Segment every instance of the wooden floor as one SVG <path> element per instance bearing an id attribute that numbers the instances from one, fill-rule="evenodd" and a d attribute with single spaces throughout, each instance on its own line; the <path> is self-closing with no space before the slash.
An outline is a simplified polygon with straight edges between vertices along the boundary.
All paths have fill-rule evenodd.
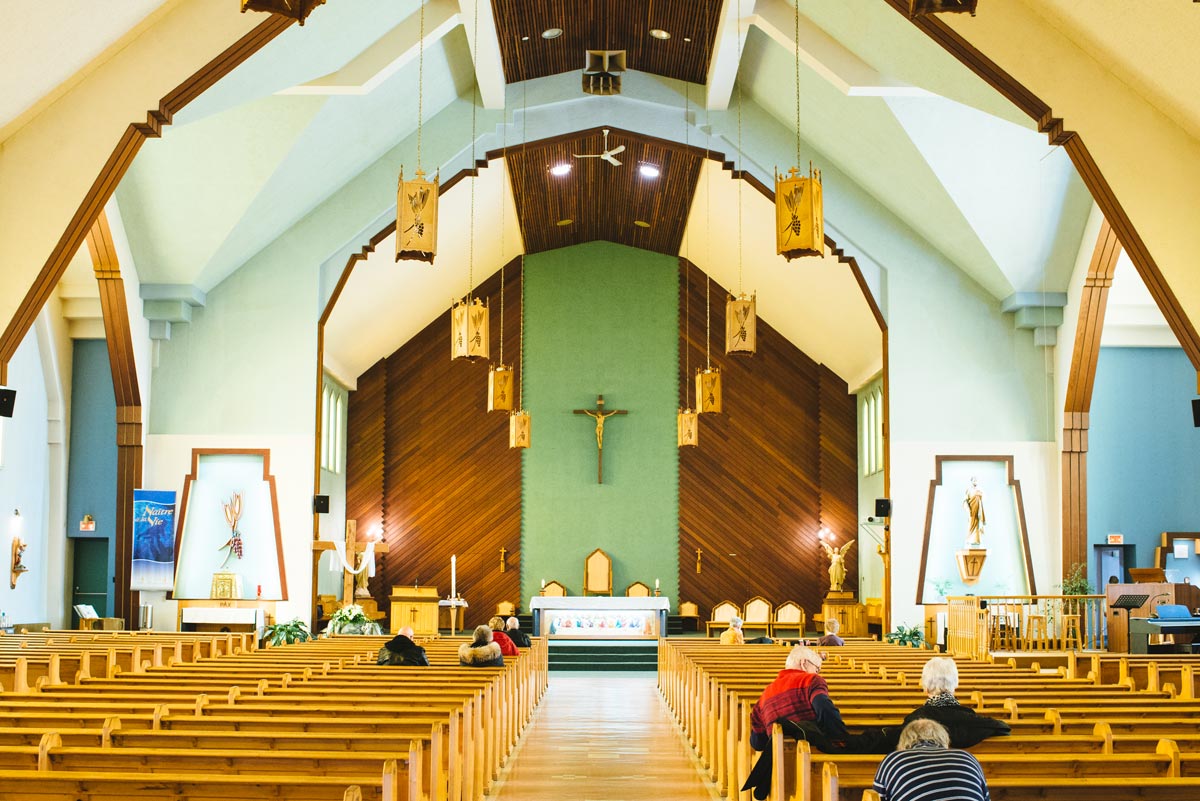
<path id="1" fill-rule="evenodd" d="M 714 789 L 699 773 L 690 748 L 686 744 L 657 690 L 655 673 L 598 673 L 552 674 L 548 690 L 516 754 L 489 797 L 495 801 L 557 801 L 567 798 L 583 801 L 636 801 L 643 799 L 682 801 L 712 801 L 718 797 Z"/>

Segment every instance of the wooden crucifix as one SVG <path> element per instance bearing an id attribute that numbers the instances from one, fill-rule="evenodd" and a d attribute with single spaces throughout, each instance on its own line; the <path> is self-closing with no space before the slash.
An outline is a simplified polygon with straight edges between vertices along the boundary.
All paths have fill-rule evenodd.
<path id="1" fill-rule="evenodd" d="M 605 411 L 603 395 L 597 395 L 597 407 L 593 409 L 577 409 L 572 412 L 578 415 L 588 415 L 596 420 L 596 437 L 598 452 L 598 483 L 603 484 L 602 472 L 603 435 L 605 420 L 614 415 L 628 415 L 628 410 L 615 410 Z"/>

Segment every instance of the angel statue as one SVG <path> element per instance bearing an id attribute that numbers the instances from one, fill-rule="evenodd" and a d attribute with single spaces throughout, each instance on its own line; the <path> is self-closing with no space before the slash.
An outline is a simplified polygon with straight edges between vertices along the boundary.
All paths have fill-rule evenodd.
<path id="1" fill-rule="evenodd" d="M 224 569 L 235 554 L 239 560 L 243 557 L 243 549 L 242 536 L 237 526 L 242 514 L 242 498 L 240 493 L 234 493 L 228 503 L 222 503 L 226 520 L 231 529 L 231 536 L 224 545 L 220 546 L 217 550 L 228 549 L 225 558 L 220 569 Z"/>
<path id="2" fill-rule="evenodd" d="M 845 556 L 855 543 L 852 538 L 838 548 L 832 547 L 824 541 L 820 543 L 830 560 L 828 571 L 830 582 L 830 592 L 841 592 L 846 576 Z"/>

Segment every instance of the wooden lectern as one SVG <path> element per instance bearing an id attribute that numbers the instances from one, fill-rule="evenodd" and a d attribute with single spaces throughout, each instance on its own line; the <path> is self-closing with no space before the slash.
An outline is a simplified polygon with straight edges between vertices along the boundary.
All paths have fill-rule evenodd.
<path id="1" fill-rule="evenodd" d="M 1181 604 L 1193 610 L 1200 606 L 1200 587 L 1189 584 L 1177 584 L 1161 582 L 1132 584 L 1116 583 L 1106 585 L 1106 595 L 1108 606 L 1108 651 L 1113 652 L 1126 652 L 1130 651 L 1129 634 L 1129 618 L 1149 618 L 1156 607 L 1162 604 Z M 1139 608 L 1126 610 L 1114 609 L 1112 605 L 1119 596 L 1128 594 L 1147 595 L 1147 601 Z"/>
<path id="2" fill-rule="evenodd" d="M 389 599 L 391 604 L 390 631 L 395 635 L 402 626 L 411 626 L 415 634 L 421 636 L 436 636 L 438 632 L 438 609 L 439 595 L 436 587 L 420 587 L 394 586 Z"/>

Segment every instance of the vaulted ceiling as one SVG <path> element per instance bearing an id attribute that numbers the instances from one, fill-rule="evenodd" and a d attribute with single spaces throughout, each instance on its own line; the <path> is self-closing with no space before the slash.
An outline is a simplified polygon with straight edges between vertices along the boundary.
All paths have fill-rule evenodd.
<path id="1" fill-rule="evenodd" d="M 917 30 L 885 0 L 801 0 L 798 22 L 790 0 L 426 0 L 422 40 L 418 0 L 329 0 L 301 27 L 293 26 L 181 112 L 159 140 L 148 141 L 116 193 L 141 282 L 180 285 L 208 292 L 290 231 L 305 230 L 305 252 L 327 269 L 336 255 L 360 246 L 390 212 L 398 166 L 416 164 L 418 109 L 424 121 L 424 165 L 452 175 L 481 153 L 508 145 L 513 178 L 543 187 L 524 210 L 530 251 L 598 236 L 669 252 L 689 211 L 686 191 L 656 192 L 615 179 L 633 180 L 637 160 L 671 162 L 658 185 L 685 188 L 696 170 L 677 143 L 702 140 L 763 180 L 794 159 L 796 61 L 799 57 L 801 159 L 812 160 L 922 238 L 997 300 L 1022 291 L 1062 290 L 1091 202 L 1068 160 L 1007 101 Z M 66 0 L 67 14 L 28 4 L 4 12 L 16 25 L 0 26 L 0 70 L 27 77 L 1 99 L 0 138 L 82 74 L 103 67 L 104 54 L 154 26 L 155 15 L 192 0 L 130 0 L 112 14 L 85 0 Z M 1195 74 L 1197 53 L 1152 46 L 1162 31 L 1195 32 L 1199 15 L 1170 10 L 1144 20 L 1120 0 L 1042 0 L 1022 2 L 1099 57 L 1196 137 L 1200 116 L 1187 76 Z M 620 98 L 588 97 L 579 92 L 583 50 L 592 46 L 628 49 L 630 69 Z M 599 126 L 624 129 L 624 174 L 595 159 L 576 163 L 570 180 L 553 182 L 544 167 L 570 150 L 598 152 Z M 879 225 L 827 191 L 827 223 L 845 244 L 862 238 L 863 226 Z M 65 35 L 76 60 L 43 57 Z M 466 224 L 446 217 L 442 236 L 462 242 Z M 518 143 L 564 137 L 541 152 L 517 153 Z M 448 254 L 437 267 L 465 275 L 466 265 Z M 905 267 L 861 250 L 884 272 Z M 731 221 L 718 216 L 714 227 L 729 240 Z M 648 230 L 625 224 L 624 214 L 652 223 Z M 565 31 L 558 39 L 541 38 L 551 26 Z M 649 36 L 652 27 L 671 33 L 666 41 Z"/>

